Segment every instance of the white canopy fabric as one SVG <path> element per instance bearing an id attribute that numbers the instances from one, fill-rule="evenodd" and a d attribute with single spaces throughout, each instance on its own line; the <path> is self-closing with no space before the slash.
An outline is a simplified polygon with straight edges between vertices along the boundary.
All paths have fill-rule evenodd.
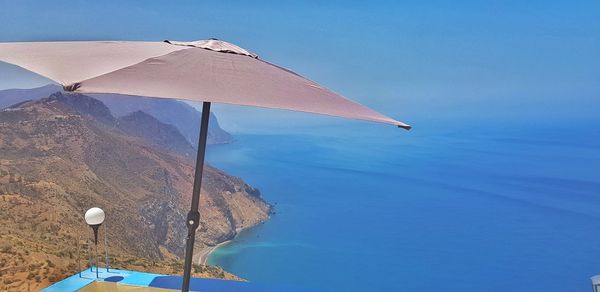
<path id="1" fill-rule="evenodd" d="M 109 41 L 53 42 L 0 43 L 0 61 L 13 64 L 46 77 L 60 84 L 68 91 L 87 93 L 108 93 L 188 100 L 202 102 L 213 102 L 299 111 L 390 124 L 409 130 L 409 125 L 393 119 L 343 97 L 291 71 L 261 60 L 257 55 L 238 46 L 220 40 L 202 40 L 193 42 L 177 42 L 173 41 L 157 42 Z"/>

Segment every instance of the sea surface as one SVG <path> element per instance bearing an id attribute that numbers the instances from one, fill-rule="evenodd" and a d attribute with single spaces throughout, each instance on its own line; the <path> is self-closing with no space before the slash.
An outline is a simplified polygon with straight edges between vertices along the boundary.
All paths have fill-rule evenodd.
<path id="1" fill-rule="evenodd" d="M 265 223 L 242 233 L 232 242 L 216 250 L 208 261 L 251 281 L 276 285 L 311 288 L 324 291 L 591 291 L 590 276 L 600 274 L 600 132 L 598 127 L 564 130 L 536 126 L 461 128 L 443 131 L 416 128 L 410 132 L 369 125 L 342 130 L 302 131 L 292 134 L 253 134 L 237 135 L 235 144 L 209 147 L 208 162 L 242 179 L 260 189 L 264 198 L 274 204 L 276 213 Z"/>

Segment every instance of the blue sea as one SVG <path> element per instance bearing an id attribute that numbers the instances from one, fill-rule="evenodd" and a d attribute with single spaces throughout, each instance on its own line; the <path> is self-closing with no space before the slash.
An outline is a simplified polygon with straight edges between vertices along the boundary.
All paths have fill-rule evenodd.
<path id="1" fill-rule="evenodd" d="M 235 143 L 210 147 L 207 153 L 209 163 L 243 179 L 261 190 L 263 197 L 275 206 L 275 214 L 265 223 L 242 233 L 232 242 L 215 251 L 208 260 L 210 264 L 219 266 L 250 281 L 283 286 L 302 287 L 325 291 L 591 291 L 590 276 L 600 273 L 600 128 L 572 126 L 563 128 L 523 125 L 519 126 L 457 127 L 451 130 L 441 126 L 417 128 L 409 132 L 376 125 L 355 126 L 348 128 L 268 134 L 237 134 Z"/>

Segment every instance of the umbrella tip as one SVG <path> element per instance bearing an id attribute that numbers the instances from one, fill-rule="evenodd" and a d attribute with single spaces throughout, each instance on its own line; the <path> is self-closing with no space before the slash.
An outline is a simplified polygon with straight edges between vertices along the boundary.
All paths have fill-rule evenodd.
<path id="1" fill-rule="evenodd" d="M 407 130 L 411 130 L 412 128 L 413 127 L 409 125 L 405 125 L 406 124 L 402 125 L 397 125 L 399 129 L 400 128 Z"/>

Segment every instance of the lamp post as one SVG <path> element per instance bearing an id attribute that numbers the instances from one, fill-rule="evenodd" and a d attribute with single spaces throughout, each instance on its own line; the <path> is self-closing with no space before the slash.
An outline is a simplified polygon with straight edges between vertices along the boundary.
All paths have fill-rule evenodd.
<path id="1" fill-rule="evenodd" d="M 95 250 L 96 272 L 96 277 L 99 278 L 98 265 L 98 257 L 97 253 L 98 249 L 98 230 L 100 226 L 104 221 L 105 217 L 105 213 L 101 208 L 94 207 L 88 210 L 87 210 L 84 217 L 87 224 L 92 228 L 94 235 Z"/>
<path id="2" fill-rule="evenodd" d="M 107 235 L 107 231 L 105 231 L 104 234 L 105 244 L 104 242 L 105 248 L 105 257 L 106 271 L 108 274 L 109 270 L 109 263 L 108 246 Z M 107 228 L 105 225 L 105 230 L 107 230 Z"/>

